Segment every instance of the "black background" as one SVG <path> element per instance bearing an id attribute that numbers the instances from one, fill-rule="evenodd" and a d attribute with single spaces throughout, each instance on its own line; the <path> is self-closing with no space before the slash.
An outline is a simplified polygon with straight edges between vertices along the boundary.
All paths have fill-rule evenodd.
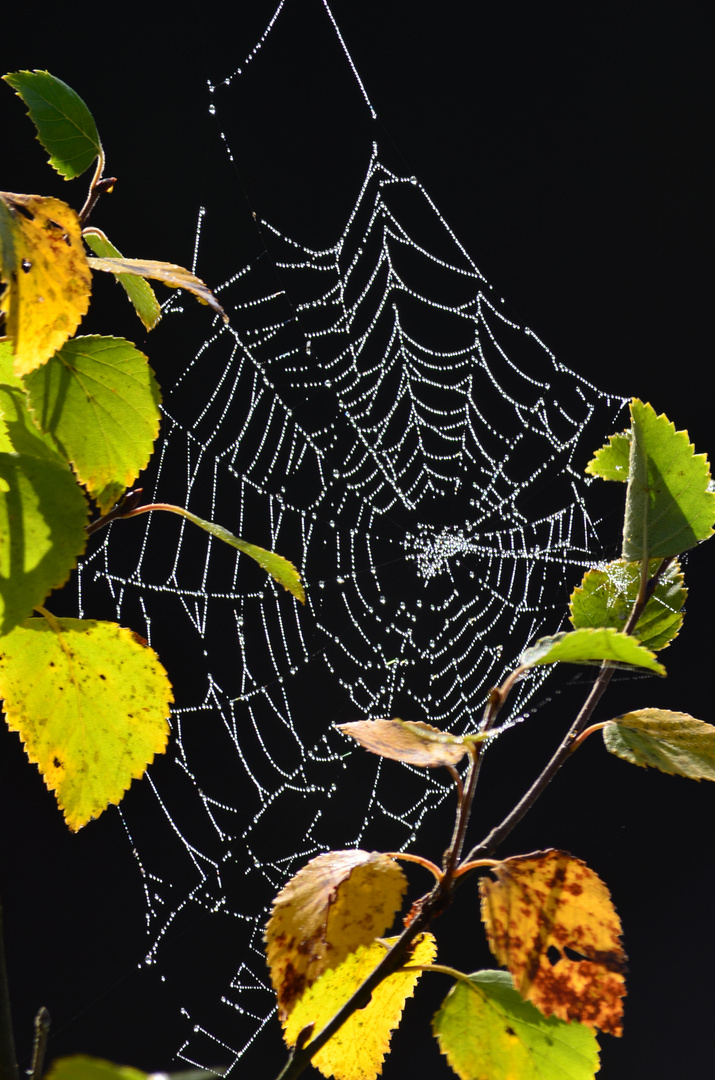
<path id="1" fill-rule="evenodd" d="M 691 6 L 657 2 L 610 5 L 439 3 L 340 0 L 332 8 L 380 119 L 379 136 L 423 184 L 486 276 L 508 298 L 517 319 L 533 327 L 562 361 L 606 390 L 649 400 L 689 432 L 698 449 L 713 452 L 711 394 L 712 90 L 706 28 Z M 250 209 L 287 224 L 303 220 L 327 237 L 345 208 L 340 176 L 349 174 L 356 145 L 370 128 L 318 0 L 287 0 L 293 28 L 255 97 L 243 99 L 244 154 L 233 172 L 218 158 L 206 84 L 232 72 L 272 14 L 268 3 L 181 15 L 142 11 L 140 19 L 77 5 L 63 26 L 33 22 L 31 34 L 17 10 L 6 20 L 0 50 L 3 71 L 45 67 L 77 89 L 94 112 L 118 186 L 95 219 L 126 253 L 190 263 L 198 206 L 224 206 L 231 243 L 255 244 Z M 605 756 L 596 738 L 556 781 L 510 842 L 510 853 L 558 845 L 580 856 L 608 882 L 623 922 L 631 970 L 623 1040 L 602 1038 L 602 1076 L 711 1076 L 714 944 L 712 922 L 714 794 L 710 787 L 639 770 Z M 83 1050 L 148 1069 L 176 1067 L 174 1013 L 137 968 L 146 950 L 141 885 L 117 816 L 112 813 L 71 837 L 35 769 L 25 763 L 15 734 L 1 739 L 2 893 L 19 1056 L 26 1063 L 35 1008 L 45 1003 L 53 1014 L 52 1056 Z M 711 720 L 711 554 L 704 548 L 688 560 L 689 603 L 685 631 L 665 656 L 671 676 L 665 684 L 622 684 L 614 690 L 613 711 L 655 703 Z M 77 204 L 79 195 L 49 172 L 21 105 L 6 88 L 0 106 L 4 189 L 60 195 Z M 427 1010 L 396 1036 L 390 1075 L 446 1073 L 426 1031 Z M 536 770 L 537 736 L 525 732 L 525 749 L 517 762 L 498 758 L 484 782 L 497 808 L 522 789 Z M 95 317 L 104 332 L 125 333 L 147 349 L 160 378 L 174 361 L 161 329 L 146 343 L 106 290 L 97 294 Z M 475 913 L 462 895 L 443 927 L 446 962 L 490 966 L 467 926 Z M 238 1075 L 271 1076 L 283 1057 L 277 1025 Z M 210 281 L 214 273 L 206 251 L 198 271 Z M 215 251 L 217 277 L 226 253 Z"/>

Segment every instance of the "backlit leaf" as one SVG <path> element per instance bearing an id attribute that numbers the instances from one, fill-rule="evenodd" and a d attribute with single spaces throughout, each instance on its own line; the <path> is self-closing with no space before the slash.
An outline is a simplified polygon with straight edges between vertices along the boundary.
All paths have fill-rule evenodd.
<path id="1" fill-rule="evenodd" d="M 519 659 L 520 666 L 527 668 L 534 666 L 558 662 L 585 664 L 606 661 L 650 670 L 661 675 L 665 675 L 665 669 L 656 659 L 653 653 L 641 645 L 631 636 L 610 628 L 589 629 L 583 628 L 542 638 L 524 652 Z"/>
<path id="2" fill-rule="evenodd" d="M 635 399 L 631 403 L 632 435 L 622 554 L 627 561 L 639 561 L 644 558 L 667 557 L 680 554 L 712 535 L 715 521 L 715 494 L 709 490 L 710 471 L 706 455 L 696 455 L 685 431 L 676 432 L 673 424 L 663 415 L 658 416 L 650 405 Z"/>
<path id="3" fill-rule="evenodd" d="M 374 1080 L 381 1072 L 385 1056 L 389 1050 L 391 1033 L 399 1024 L 406 999 L 412 996 L 421 971 L 398 971 L 386 979 L 373 991 L 369 1005 L 356 1011 L 312 1059 L 312 1063 L 325 1077 L 334 1077 L 338 1080 Z M 287 1043 L 293 1045 L 304 1028 L 313 1023 L 316 1035 L 385 957 L 386 948 L 395 942 L 397 938 L 360 947 L 349 955 L 338 967 L 324 973 L 310 988 L 295 1007 L 285 1026 L 284 1036 Z M 416 940 L 409 963 L 416 965 L 430 965 L 436 953 L 435 940 L 431 934 L 425 934 Z"/>
<path id="4" fill-rule="evenodd" d="M 144 278 L 130 274 L 116 273 L 115 277 L 124 289 L 135 309 L 137 314 L 147 330 L 152 330 L 161 317 L 161 308 L 152 288 Z M 122 258 L 121 254 L 101 231 L 95 228 L 88 228 L 83 231 L 84 240 L 96 256 Z"/>
<path id="5" fill-rule="evenodd" d="M 42 603 L 50 591 L 65 583 L 85 547 L 89 507 L 68 465 L 58 457 L 29 420 L 23 394 L 16 386 L 0 382 L 0 407 L 3 411 L 3 430 L 0 434 L 0 596 L 0 634 L 10 631 L 32 613 L 35 606 Z M 0 361 L 7 360 L 7 343 L 0 345 Z"/>
<path id="6" fill-rule="evenodd" d="M 615 629 L 623 629 L 639 593 L 641 567 L 639 563 L 628 563 L 624 560 L 618 560 L 588 571 L 570 598 L 570 619 L 575 628 L 611 626 Z M 643 646 L 651 650 L 663 649 L 677 634 L 683 621 L 682 609 L 687 597 L 680 566 L 675 560 L 660 578 L 652 595 L 632 634 Z M 649 576 L 653 575 L 663 560 L 655 559 L 649 563 Z"/>
<path id="7" fill-rule="evenodd" d="M 13 250 L 0 268 L 0 280 L 7 286 L 0 299 L 0 319 L 5 319 L 5 332 L 13 343 L 16 373 L 21 376 L 44 364 L 60 346 L 74 334 L 89 305 L 91 279 L 77 215 L 69 206 L 57 199 L 37 196 L 0 193 L 5 212 L 1 216 L 6 225 L 11 221 Z M 3 261 L 7 246 L 3 242 Z"/>
<path id="8" fill-rule="evenodd" d="M 97 258 L 89 257 L 88 262 L 92 269 L 119 274 L 135 275 L 140 277 L 158 280 L 170 287 L 183 289 L 194 294 L 201 303 L 211 306 L 222 318 L 224 322 L 228 322 L 228 317 L 214 295 L 203 282 L 184 267 L 170 263 L 148 260 L 117 258 Z"/>
<path id="9" fill-rule="evenodd" d="M 296 1002 L 323 972 L 338 965 L 359 946 L 370 943 L 390 928 L 406 888 L 406 878 L 397 863 L 386 855 L 356 850 L 325 853 L 313 859 L 290 880 L 273 901 L 273 911 L 265 932 L 267 958 L 272 982 L 277 994 L 281 1020 L 291 1014 Z"/>
<path id="10" fill-rule="evenodd" d="M 66 180 L 81 175 L 101 153 L 101 146 L 95 122 L 89 110 L 77 93 L 61 80 L 47 71 L 17 71 L 3 77 L 24 102 L 37 131 L 37 138 L 50 156 L 50 163 Z"/>
<path id="11" fill-rule="evenodd" d="M 240 539 L 223 527 L 200 517 L 180 507 L 169 504 L 160 504 L 162 509 L 178 514 L 218 539 L 254 559 L 276 582 L 282 586 L 304 605 L 305 593 L 299 573 L 293 564 L 282 556 Z"/>
<path id="12" fill-rule="evenodd" d="M 661 709 L 643 709 L 628 713 L 607 724 L 603 729 L 603 736 L 606 747 L 610 752 L 636 765 L 654 767 L 666 773 L 697 779 L 715 780 L 715 727 L 685 714 Z"/>
<path id="13" fill-rule="evenodd" d="M 481 910 L 491 949 L 497 960 L 509 969 L 519 994 L 546 1014 L 568 1021 L 575 1020 L 618 1036 L 622 1033 L 622 998 L 625 994 L 626 957 L 620 940 L 621 924 L 605 884 L 583 862 L 562 851 L 552 850 L 507 859 L 492 870 L 498 880 L 480 879 Z"/>
<path id="14" fill-rule="evenodd" d="M 492 1080 L 592 1080 L 599 1067 L 599 1049 L 595 1034 L 591 1028 L 579 1023 L 567 1023 L 554 1016 L 547 1017 L 518 994 L 508 973 L 500 971 L 481 971 L 457 982 L 433 1018 L 433 1028 L 441 1050 L 451 1067 L 462 1080 L 472 1080 L 476 1077 Z"/>
<path id="15" fill-rule="evenodd" d="M 48 362 L 25 378 L 29 403 L 36 423 L 73 467 L 81 483 L 85 485 L 103 513 L 110 509 L 148 463 L 159 428 L 159 389 L 146 357 L 129 342 L 120 338 L 88 336 L 72 338 Z"/>
<path id="16" fill-rule="evenodd" d="M 169 706 L 173 698 L 170 683 L 154 651 L 142 644 L 132 632 L 111 623 L 89 620 L 32 618 L 0 640 L 0 691 L 9 728 L 19 733 L 31 762 L 37 764 L 48 788 L 54 792 L 69 828 L 75 832 L 111 804 L 118 803 L 133 779 L 141 777 L 156 754 L 164 752 L 168 737 Z"/>
<path id="17" fill-rule="evenodd" d="M 0 413 L 4 422 L 4 437 L 0 437 L 0 451 L 46 458 L 66 467 L 67 463 L 63 455 L 59 454 L 51 439 L 39 430 L 33 420 L 27 404 L 27 396 L 23 381 L 14 374 L 11 342 L 0 342 Z"/>
<path id="18" fill-rule="evenodd" d="M 457 764 L 467 752 L 466 742 L 463 738 L 443 732 L 423 722 L 404 722 L 398 719 L 378 719 L 337 725 L 340 730 L 353 738 L 364 747 L 372 752 L 387 758 L 423 767 L 434 767 Z"/>
<path id="19" fill-rule="evenodd" d="M 133 1067 L 117 1065 L 104 1060 L 83 1055 L 75 1055 L 70 1057 L 62 1058 L 54 1061 L 45 1076 L 45 1080 L 146 1080 L 149 1075 Z"/>
<path id="20" fill-rule="evenodd" d="M 609 437 L 608 443 L 598 450 L 586 467 L 585 472 L 604 479 L 624 482 L 628 481 L 631 437 L 631 431 L 626 431 Z"/>

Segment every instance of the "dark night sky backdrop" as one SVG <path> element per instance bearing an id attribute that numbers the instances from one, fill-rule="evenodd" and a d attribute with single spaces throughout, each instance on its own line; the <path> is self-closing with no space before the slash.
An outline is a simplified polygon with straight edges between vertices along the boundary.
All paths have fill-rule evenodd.
<path id="1" fill-rule="evenodd" d="M 713 453 L 711 387 L 712 110 L 713 102 L 708 36 L 693 6 L 659 2 L 591 5 L 441 2 L 335 1 L 334 12 L 379 116 L 381 140 L 391 140 L 399 166 L 416 174 L 486 276 L 562 361 L 606 390 L 648 399 L 689 431 L 697 448 Z M 96 218 L 125 253 L 190 263 L 198 205 L 223 206 L 233 243 L 252 244 L 249 210 L 325 225 L 341 215 L 340 176 L 355 150 L 330 115 L 370 128 L 353 93 L 348 105 L 331 87 L 350 85 L 318 0 L 288 0 L 296 28 L 290 48 L 244 119 L 246 138 L 240 185 L 216 155 L 205 81 L 232 72 L 271 13 L 264 2 L 184 17 L 145 11 L 141 20 L 96 7 L 76 38 L 39 23 L 28 34 L 16 11 L 5 24 L 0 56 L 3 71 L 45 67 L 74 85 L 93 109 L 118 186 Z M 583 858 L 608 882 L 623 920 L 632 973 L 623 1041 L 603 1038 L 603 1077 L 711 1076 L 712 972 L 715 956 L 712 910 L 715 790 L 625 766 L 592 745 L 561 775 L 514 838 L 514 852 L 561 845 Z M 25 765 L 16 736 L 3 734 L 0 755 L 1 878 L 19 1054 L 29 1055 L 32 1014 L 44 1002 L 55 1019 L 51 1055 L 83 1050 L 150 1069 L 171 1067 L 173 1011 L 134 972 L 144 953 L 142 890 L 116 814 L 70 837 L 33 767 Z M 691 557 L 688 578 L 692 593 L 683 637 L 667 652 L 670 680 L 656 687 L 659 704 L 712 720 L 710 688 L 712 579 L 707 548 Z M 7 89 L 0 104 L 4 188 L 73 197 L 75 188 L 54 180 L 18 101 Z M 147 350 L 160 377 L 176 363 L 161 329 L 146 343 L 106 289 L 97 302 L 103 332 L 125 333 Z M 438 1056 L 422 1031 L 415 1051 L 398 1035 L 392 1074 L 438 1075 Z M 242 259 L 204 251 L 199 272 L 211 282 Z M 316 115 L 293 113 L 295 78 L 316 102 Z M 524 759 L 508 766 L 522 787 L 534 772 L 528 734 Z M 643 704 L 640 685 L 615 690 L 623 708 Z M 276 1056 L 249 1074 L 269 1077 L 282 1056 L 276 1027 Z M 460 896 L 457 915 L 468 918 L 466 900 Z"/>

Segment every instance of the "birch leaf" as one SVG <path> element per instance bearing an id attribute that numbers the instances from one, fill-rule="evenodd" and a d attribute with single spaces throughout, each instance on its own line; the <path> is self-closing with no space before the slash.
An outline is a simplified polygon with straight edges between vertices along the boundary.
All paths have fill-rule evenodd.
<path id="1" fill-rule="evenodd" d="M 115 278 L 124 289 L 141 321 L 147 330 L 153 329 L 161 317 L 161 308 L 152 288 L 144 278 L 131 274 L 116 273 Z M 95 228 L 88 228 L 83 231 L 84 240 L 96 256 L 122 258 L 121 254 L 101 231 Z"/>
<path id="2" fill-rule="evenodd" d="M 653 653 L 639 644 L 632 636 L 610 628 L 583 628 L 568 632 L 563 632 L 542 638 L 524 652 L 519 659 L 520 666 L 527 668 L 548 663 L 563 662 L 582 664 L 606 661 L 650 670 L 658 675 L 665 675 L 665 669 L 656 659 Z"/>
<path id="3" fill-rule="evenodd" d="M 30 761 L 37 764 L 48 788 L 55 793 L 69 829 L 76 831 L 110 805 L 118 803 L 133 780 L 142 776 L 156 754 L 164 752 L 167 743 L 169 707 L 173 697 L 169 680 L 155 653 L 128 630 L 111 623 L 89 620 L 32 618 L 0 640 L 0 691 L 9 728 L 19 733 Z"/>
<path id="4" fill-rule="evenodd" d="M 383 757 L 423 767 L 436 767 L 457 764 L 467 752 L 468 739 L 446 733 L 422 721 L 406 722 L 397 719 L 379 719 L 368 721 L 360 721 L 337 725 L 339 730 L 353 738 L 366 749 Z"/>
<path id="5" fill-rule="evenodd" d="M 377 986 L 367 1007 L 356 1011 L 312 1059 L 312 1063 L 325 1077 L 334 1077 L 338 1080 L 374 1080 L 381 1072 L 385 1056 L 388 1052 L 392 1032 L 399 1024 L 406 999 L 412 996 L 421 972 L 417 970 L 397 971 Z M 294 1045 L 302 1030 L 312 1024 L 318 1033 L 382 960 L 387 949 L 398 939 L 394 938 L 360 947 L 345 958 L 338 967 L 325 972 L 310 988 L 297 1004 L 285 1026 L 284 1036 L 288 1045 Z M 435 939 L 431 934 L 425 934 L 416 940 L 409 963 L 416 965 L 430 965 L 436 953 Z"/>
<path id="6" fill-rule="evenodd" d="M 66 180 L 81 175 L 94 162 L 101 152 L 101 146 L 95 122 L 87 106 L 75 91 L 61 80 L 46 71 L 25 71 L 8 74 L 3 77 L 23 101 L 37 130 L 37 138 L 50 156 L 50 163 Z"/>
<path id="7" fill-rule="evenodd" d="M 13 341 L 15 373 L 21 377 L 45 363 L 61 345 L 73 335 L 89 306 L 92 279 L 82 241 L 79 221 L 74 210 L 58 199 L 0 192 L 0 217 L 3 223 L 2 264 L 0 268 L 0 280 L 7 286 L 0 299 L 0 319 L 5 319 L 5 333 Z"/>
<path id="8" fill-rule="evenodd" d="M 211 306 L 222 318 L 224 322 L 228 323 L 228 317 L 216 298 L 204 282 L 180 265 L 158 261 L 118 258 L 100 258 L 88 257 L 88 263 L 92 269 L 118 274 L 135 275 L 140 277 L 158 280 L 170 287 L 183 289 L 192 293 L 203 304 Z"/>
<path id="9" fill-rule="evenodd" d="M 620 941 L 621 925 L 605 884 L 582 862 L 563 851 L 551 850 L 507 859 L 493 870 L 497 880 L 480 879 L 481 910 L 491 949 L 497 960 L 509 969 L 518 993 L 548 1016 L 553 1015 L 565 1021 L 575 1020 L 615 1035 L 622 1035 L 622 997 L 626 994 L 624 976 L 627 960 Z"/>
<path id="10" fill-rule="evenodd" d="M 53 1061 L 49 1070 L 45 1075 L 45 1080 L 147 1080 L 149 1074 L 143 1072 L 133 1067 L 117 1065 L 102 1059 L 81 1055 L 75 1055 Z"/>
<path id="11" fill-rule="evenodd" d="M 273 901 L 273 911 L 265 932 L 266 950 L 272 983 L 277 993 L 280 1018 L 285 1020 L 307 988 L 326 970 L 336 966 L 360 945 L 368 944 L 389 930 L 406 888 L 406 878 L 397 863 L 386 855 L 356 850 L 325 853 L 313 859 L 290 880 Z"/>
<path id="12" fill-rule="evenodd" d="M 451 1067 L 462 1080 L 472 1080 L 477 1077 L 493 1080 L 592 1080 L 599 1067 L 599 1049 L 594 1030 L 582 1024 L 565 1022 L 554 1016 L 546 1017 L 516 992 L 509 972 L 481 971 L 457 982 L 434 1017 L 433 1029 L 441 1050 Z"/>
<path id="13" fill-rule="evenodd" d="M 639 593 L 640 577 L 640 564 L 627 562 L 621 559 L 588 571 L 570 597 L 570 620 L 575 628 L 611 627 L 615 629 L 623 629 Z M 675 560 L 658 580 L 654 591 L 634 629 L 633 635 L 647 650 L 663 649 L 677 635 L 683 620 L 682 612 L 687 596 L 679 563 Z M 663 560 L 655 559 L 649 563 L 649 576 L 653 575 Z"/>
<path id="14" fill-rule="evenodd" d="M 70 340 L 41 368 L 25 377 L 29 404 L 38 427 L 49 436 L 54 446 L 72 465 L 79 479 L 97 503 L 101 513 L 108 511 L 148 464 L 159 429 L 159 389 L 145 355 L 124 339 L 87 335 Z"/>
<path id="15" fill-rule="evenodd" d="M 610 752 L 636 765 L 654 767 L 666 773 L 696 779 L 715 780 L 715 727 L 686 714 L 660 709 L 644 709 L 628 713 L 607 724 L 603 729 L 603 736 L 606 747 Z"/>
<path id="16" fill-rule="evenodd" d="M 658 416 L 650 405 L 635 399 L 631 402 L 632 432 L 622 554 L 627 561 L 639 561 L 644 558 L 667 557 L 680 554 L 712 535 L 715 521 L 715 493 L 709 490 L 710 472 L 706 455 L 696 455 L 685 431 L 676 432 L 674 425 L 663 415 Z"/>

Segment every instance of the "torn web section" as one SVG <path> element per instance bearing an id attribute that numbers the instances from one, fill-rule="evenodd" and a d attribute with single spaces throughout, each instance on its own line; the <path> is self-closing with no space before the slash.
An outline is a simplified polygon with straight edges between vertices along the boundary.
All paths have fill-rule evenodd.
<path id="1" fill-rule="evenodd" d="M 294 561 L 306 582 L 304 610 L 249 560 L 177 518 L 159 514 L 115 525 L 84 564 L 82 587 L 101 592 L 122 622 L 146 634 L 169 669 L 176 691 L 171 750 L 129 794 L 120 809 L 146 885 L 147 977 L 176 1002 L 179 1057 L 200 1067 L 230 1066 L 278 1040 L 261 940 L 270 902 L 287 877 L 327 847 L 409 848 L 450 791 L 440 774 L 386 764 L 348 746 L 332 724 L 365 716 L 425 719 L 459 733 L 475 729 L 487 694 L 536 636 L 562 626 L 569 589 L 600 554 L 598 523 L 591 519 L 584 465 L 606 435 L 622 426 L 622 401 L 604 395 L 558 362 L 533 332 L 516 323 L 415 178 L 395 164 L 361 121 L 344 154 L 336 145 L 336 121 L 343 141 L 357 109 L 369 116 L 358 88 L 355 96 L 310 103 L 288 149 L 281 130 L 271 136 L 271 148 L 303 156 L 266 169 L 241 226 L 252 239 L 246 248 L 225 243 L 225 202 L 207 200 L 196 269 L 212 284 L 229 259 L 218 293 L 232 320 L 192 342 L 199 320 L 173 300 L 165 317 L 180 343 L 162 380 L 165 413 L 161 448 L 144 482 L 147 499 L 176 503 Z M 256 129 L 274 132 L 268 86 L 288 78 L 272 49 L 278 23 L 251 60 L 251 94 L 243 95 L 243 77 L 230 78 L 211 99 L 223 144 L 236 162 L 250 152 L 229 126 L 260 100 Z M 527 712 L 544 675 L 541 671 L 514 691 L 510 716 Z M 311 43 L 345 62 L 328 22 Z M 323 70 L 304 61 L 289 80 L 298 101 L 306 71 Z"/>

